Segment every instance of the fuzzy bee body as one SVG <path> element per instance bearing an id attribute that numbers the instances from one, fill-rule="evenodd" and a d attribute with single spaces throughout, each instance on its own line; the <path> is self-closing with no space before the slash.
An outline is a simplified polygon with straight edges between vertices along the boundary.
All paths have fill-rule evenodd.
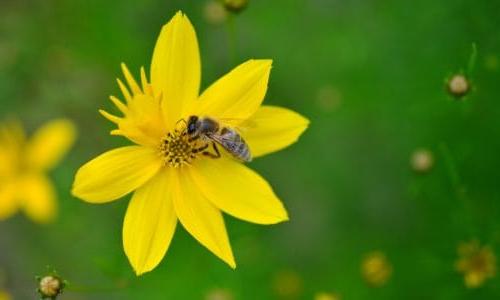
<path id="1" fill-rule="evenodd" d="M 221 126 L 216 120 L 206 117 L 190 116 L 188 120 L 187 125 L 187 133 L 194 139 L 200 138 L 206 141 L 211 141 L 219 145 L 237 159 L 246 162 L 250 162 L 252 158 L 248 145 L 236 130 L 227 126 Z M 215 150 L 217 154 L 215 157 L 221 156 L 220 155 L 215 144 L 213 144 Z"/>

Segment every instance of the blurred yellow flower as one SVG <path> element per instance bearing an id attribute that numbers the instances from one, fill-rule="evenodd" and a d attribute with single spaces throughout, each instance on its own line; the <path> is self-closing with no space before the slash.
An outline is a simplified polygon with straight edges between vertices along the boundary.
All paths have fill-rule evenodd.
<path id="1" fill-rule="evenodd" d="M 314 299 L 315 300 L 339 300 L 341 299 L 339 295 L 333 293 L 325 292 L 319 292 L 315 294 Z"/>
<path id="2" fill-rule="evenodd" d="M 12 298 L 10 294 L 6 291 L 2 290 L 0 290 L 0 300 L 11 300 Z"/>
<path id="3" fill-rule="evenodd" d="M 378 251 L 374 251 L 374 252 L 367 254 L 362 263 L 361 269 L 363 277 L 368 284 L 374 287 L 380 287 L 386 284 L 392 274 L 392 267 L 390 263 L 387 259 L 384 253 Z"/>
<path id="4" fill-rule="evenodd" d="M 230 290 L 222 288 L 215 288 L 210 290 L 206 293 L 206 294 L 204 298 L 206 300 L 233 300 L 234 298 Z"/>
<path id="5" fill-rule="evenodd" d="M 459 257 L 455 264 L 456 270 L 464 275 L 464 282 L 467 288 L 476 288 L 481 286 L 486 279 L 494 277 L 496 273 L 496 257 L 492 249 L 488 246 L 481 246 L 477 240 L 472 240 L 474 241 L 461 243 L 457 248 Z"/>
<path id="6" fill-rule="evenodd" d="M 273 281 L 273 289 L 276 295 L 280 299 L 299 299 L 303 291 L 303 281 L 299 274 L 295 271 L 291 270 L 282 270 L 275 274 Z"/>
<path id="7" fill-rule="evenodd" d="M 227 12 L 225 8 L 221 2 L 216 0 L 208 0 L 205 4 L 203 14 L 206 21 L 211 24 L 218 25 L 216 24 L 221 24 L 225 22 L 227 18 Z"/>
<path id="8" fill-rule="evenodd" d="M 110 99 L 125 116 L 118 117 L 101 110 L 103 115 L 119 127 L 110 134 L 123 136 L 138 145 L 119 148 L 105 153 L 86 164 L 77 172 L 73 188 L 73 195 L 91 203 L 103 203 L 112 201 L 134 192 L 125 216 L 123 228 L 123 246 L 129 261 L 138 275 L 151 270 L 159 264 L 168 249 L 178 220 L 188 232 L 207 248 L 232 267 L 236 267 L 221 211 L 246 221 L 262 224 L 272 224 L 288 220 L 287 212 L 267 182 L 260 176 L 226 153 L 221 153 L 220 159 L 208 158 L 217 155 L 204 148 L 209 145 L 206 138 L 197 139 L 185 133 L 187 120 L 192 115 L 209 117 L 220 122 L 221 127 L 243 128 L 240 133 L 249 146 L 252 156 L 257 157 L 279 150 L 295 142 L 308 125 L 308 120 L 293 111 L 284 108 L 261 105 L 266 92 L 271 66 L 271 60 L 248 60 L 224 76 L 199 95 L 201 73 L 200 58 L 195 30 L 186 16 L 179 11 L 162 29 L 154 50 L 149 83 L 144 68 L 141 68 L 141 86 L 136 82 L 126 66 L 122 67 L 128 86 L 117 80 L 127 104 L 114 97 Z"/>
<path id="9" fill-rule="evenodd" d="M 75 135 L 75 126 L 68 120 L 59 119 L 47 123 L 36 131 L 28 141 L 20 123 L 13 121 L 0 125 L 0 220 L 8 218 L 19 210 L 23 210 L 33 221 L 41 223 L 49 222 L 56 216 L 57 210 L 56 196 L 54 187 L 46 173 L 56 166 L 74 143 Z"/>

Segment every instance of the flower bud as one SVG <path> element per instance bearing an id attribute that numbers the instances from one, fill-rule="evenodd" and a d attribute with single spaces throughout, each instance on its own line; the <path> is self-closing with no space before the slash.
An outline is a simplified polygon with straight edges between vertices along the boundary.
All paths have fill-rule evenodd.
<path id="1" fill-rule="evenodd" d="M 314 299 L 315 300 L 339 300 L 341 299 L 339 295 L 333 293 L 325 292 L 319 292 L 315 294 Z"/>
<path id="2" fill-rule="evenodd" d="M 434 158 L 432 152 L 426 149 L 416 149 L 411 156 L 410 162 L 412 169 L 416 172 L 421 173 L 425 173 L 431 170 L 434 164 Z"/>
<path id="3" fill-rule="evenodd" d="M 464 75 L 460 74 L 456 74 L 449 79 L 447 83 L 447 88 L 449 93 L 453 96 L 459 98 L 461 98 L 468 94 L 470 90 L 470 84 L 468 80 Z"/>
<path id="4" fill-rule="evenodd" d="M 227 10 L 236 13 L 238 13 L 245 9 L 248 4 L 248 0 L 223 0 L 224 5 Z"/>
<path id="5" fill-rule="evenodd" d="M 211 24 L 216 25 L 221 24 L 225 22 L 227 18 L 227 14 L 228 14 L 224 6 L 218 1 L 214 0 L 210 0 L 205 4 L 204 11 L 204 17 L 207 22 Z"/>
<path id="6" fill-rule="evenodd" d="M 43 277 L 39 280 L 39 284 L 38 291 L 43 299 L 55 299 L 62 291 L 64 287 L 64 283 L 59 277 L 51 275 L 48 275 Z"/>
<path id="7" fill-rule="evenodd" d="M 282 270 L 275 274 L 273 282 L 273 288 L 276 295 L 278 299 L 291 299 L 300 298 L 303 291 L 303 283 L 302 279 L 298 273 L 292 270 Z"/>
<path id="8" fill-rule="evenodd" d="M 232 294 L 229 290 L 221 288 L 216 288 L 207 292 L 207 293 L 205 296 L 205 300 L 233 300 L 234 298 Z"/>
<path id="9" fill-rule="evenodd" d="M 375 287 L 380 287 L 386 284 L 391 276 L 392 272 L 392 267 L 390 263 L 383 252 L 375 251 L 367 255 L 363 261 L 361 267 L 362 274 L 365 280 L 370 286 Z"/>

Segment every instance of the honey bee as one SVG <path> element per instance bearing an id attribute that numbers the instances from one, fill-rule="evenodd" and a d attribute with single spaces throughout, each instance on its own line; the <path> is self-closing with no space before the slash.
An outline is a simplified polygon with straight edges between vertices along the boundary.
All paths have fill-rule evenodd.
<path id="1" fill-rule="evenodd" d="M 202 153 L 213 158 L 220 158 L 221 155 L 218 149 L 217 145 L 221 146 L 234 157 L 239 160 L 246 162 L 250 162 L 252 158 L 248 145 L 236 130 L 227 126 L 222 126 L 215 120 L 208 117 L 190 116 L 187 122 L 187 133 L 190 137 L 190 141 L 194 141 L 201 138 L 204 142 L 211 142 L 215 154 L 207 151 L 203 151 Z M 209 147 L 209 143 L 205 143 L 207 144 L 198 150 L 203 150 Z"/>

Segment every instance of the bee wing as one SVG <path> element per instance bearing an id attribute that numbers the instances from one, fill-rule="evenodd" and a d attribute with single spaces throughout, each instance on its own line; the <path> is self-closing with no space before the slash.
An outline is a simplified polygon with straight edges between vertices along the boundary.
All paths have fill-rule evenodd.
<path id="1" fill-rule="evenodd" d="M 251 154 L 247 145 L 240 135 L 233 131 L 234 132 L 223 134 L 214 134 L 210 135 L 210 138 L 221 146 L 234 157 L 241 161 L 248 162 L 252 160 Z"/>
<path id="2" fill-rule="evenodd" d="M 249 129 L 254 128 L 258 125 L 254 122 L 254 121 L 236 118 L 219 118 L 218 121 L 227 126 L 235 129 L 239 132 L 243 133 Z"/>
<path id="3" fill-rule="evenodd" d="M 234 153 L 238 147 L 243 142 L 239 136 L 237 135 L 232 135 L 224 134 L 226 135 L 216 134 L 211 134 L 209 137 L 213 140 L 219 144 L 228 151 L 232 153 Z"/>
<path id="4" fill-rule="evenodd" d="M 242 145 L 246 147 L 246 143 L 245 142 L 241 137 L 240 135 L 233 131 L 230 131 L 224 134 L 215 133 L 210 135 L 210 138 L 219 144 L 225 149 L 233 154 L 238 154 L 238 152 L 241 146 Z"/>

